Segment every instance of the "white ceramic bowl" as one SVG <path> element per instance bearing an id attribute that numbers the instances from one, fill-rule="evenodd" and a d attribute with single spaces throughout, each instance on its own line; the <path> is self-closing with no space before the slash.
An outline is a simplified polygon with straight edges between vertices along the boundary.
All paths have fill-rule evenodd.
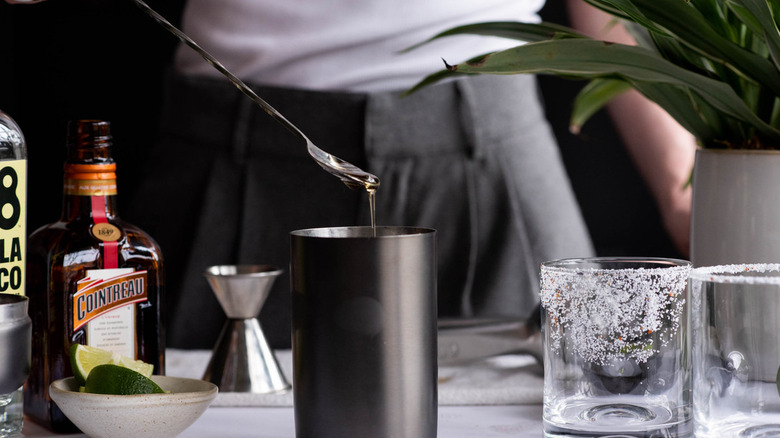
<path id="1" fill-rule="evenodd" d="M 171 392 L 164 394 L 129 395 L 111 395 L 84 393 L 78 391 L 78 385 L 72 377 L 55 381 L 50 386 L 50 396 L 67 417 L 84 433 L 93 438 L 169 438 L 177 436 L 199 418 L 216 396 L 218 389 L 216 385 L 202 380 L 162 376 L 151 376 L 162 389 Z"/>

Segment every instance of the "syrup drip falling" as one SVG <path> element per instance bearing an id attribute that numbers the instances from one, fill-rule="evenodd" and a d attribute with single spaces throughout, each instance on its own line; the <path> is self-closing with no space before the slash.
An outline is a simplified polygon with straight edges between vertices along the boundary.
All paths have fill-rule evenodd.
<path id="1" fill-rule="evenodd" d="M 376 238 L 376 222 L 375 218 L 376 214 L 376 193 L 380 184 L 380 180 L 372 174 L 363 171 L 355 172 L 350 169 L 340 172 L 338 176 L 346 186 L 352 189 L 365 189 L 368 194 L 369 200 L 370 216 L 372 231 L 372 236 Z"/>
<path id="2" fill-rule="evenodd" d="M 376 195 L 377 187 L 366 187 L 366 191 L 368 192 L 369 199 L 370 215 L 372 231 L 373 237 L 376 237 L 376 224 L 375 220 L 376 208 Z"/>

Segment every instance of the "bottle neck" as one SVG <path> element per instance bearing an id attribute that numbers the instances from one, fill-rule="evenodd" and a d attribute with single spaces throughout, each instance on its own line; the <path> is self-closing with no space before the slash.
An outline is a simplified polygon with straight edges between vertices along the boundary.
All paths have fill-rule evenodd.
<path id="1" fill-rule="evenodd" d="M 91 217 L 93 223 L 101 223 L 116 217 L 117 202 L 116 164 L 65 164 L 63 200 L 63 219 L 69 221 L 79 218 L 83 219 Z"/>

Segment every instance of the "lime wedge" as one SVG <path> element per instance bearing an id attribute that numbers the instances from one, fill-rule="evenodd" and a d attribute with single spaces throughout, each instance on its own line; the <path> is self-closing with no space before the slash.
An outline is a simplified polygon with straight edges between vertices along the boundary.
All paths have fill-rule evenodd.
<path id="1" fill-rule="evenodd" d="M 144 394 L 165 393 L 154 381 L 138 372 L 133 370 L 119 365 L 109 364 L 97 365 L 92 369 L 87 378 L 85 384 L 85 392 L 100 394 L 125 395 Z"/>
<path id="2" fill-rule="evenodd" d="M 76 380 L 79 385 L 84 385 L 90 373 L 95 367 L 105 364 L 111 364 L 120 366 L 137 372 L 148 378 L 153 372 L 154 366 L 145 362 L 127 357 L 105 350 L 80 344 L 73 344 L 70 348 L 70 360 L 73 373 Z"/>

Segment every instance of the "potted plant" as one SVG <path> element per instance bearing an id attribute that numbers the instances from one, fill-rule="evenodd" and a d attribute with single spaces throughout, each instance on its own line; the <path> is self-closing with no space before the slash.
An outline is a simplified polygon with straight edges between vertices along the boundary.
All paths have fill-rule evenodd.
<path id="1" fill-rule="evenodd" d="M 691 237 L 691 257 L 695 265 L 752 262 L 780 262 L 780 116 L 780 34 L 774 17 L 780 17 L 780 3 L 776 0 L 583 0 L 623 21 L 638 43 L 634 46 L 604 42 L 586 37 L 572 29 L 549 23 L 487 22 L 453 28 L 432 38 L 436 39 L 463 33 L 498 36 L 520 40 L 525 43 L 503 51 L 480 55 L 462 64 L 450 65 L 422 80 L 410 92 L 449 77 L 480 74 L 551 74 L 590 81 L 575 98 L 570 126 L 576 130 L 594 113 L 619 94 L 632 87 L 659 105 L 697 138 L 700 145 L 693 174 L 693 203 Z"/>

